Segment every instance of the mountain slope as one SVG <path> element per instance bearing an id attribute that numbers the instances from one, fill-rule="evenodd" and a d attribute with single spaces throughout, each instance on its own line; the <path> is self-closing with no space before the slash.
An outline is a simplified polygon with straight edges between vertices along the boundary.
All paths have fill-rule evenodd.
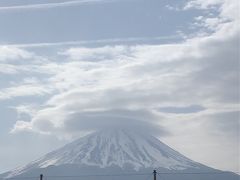
<path id="1" fill-rule="evenodd" d="M 39 174 L 40 171 L 49 174 L 51 172 L 67 174 L 67 173 L 74 174 L 81 172 L 83 173 L 90 172 L 94 169 L 94 172 L 103 172 L 107 173 L 120 172 L 151 172 L 153 168 L 157 168 L 163 172 L 185 172 L 214 171 L 214 170 L 193 161 L 180 154 L 152 136 L 131 131 L 121 130 L 108 130 L 106 131 L 102 131 L 91 134 L 77 140 L 59 149 L 48 154 L 37 160 L 32 162 L 25 166 L 16 169 L 7 173 L 6 177 L 14 177 L 29 174 Z"/>

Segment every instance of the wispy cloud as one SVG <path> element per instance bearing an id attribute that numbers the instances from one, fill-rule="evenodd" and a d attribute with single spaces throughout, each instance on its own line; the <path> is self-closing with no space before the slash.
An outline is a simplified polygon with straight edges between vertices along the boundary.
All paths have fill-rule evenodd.
<path id="1" fill-rule="evenodd" d="M 36 96 L 42 96 L 48 94 L 50 94 L 53 90 L 50 86 L 41 82 L 37 79 L 31 78 L 33 79 L 28 79 L 28 78 L 14 84 L 10 85 L 10 87 L 0 89 L 0 100 L 12 99 L 13 98 L 19 97 Z"/>
<path id="2" fill-rule="evenodd" d="M 187 2 L 184 8 L 185 9 L 195 8 L 202 9 L 216 8 L 224 3 L 224 0 L 211 0 L 207 1 L 203 0 L 191 0 Z"/>
<path id="3" fill-rule="evenodd" d="M 32 10 L 43 9 L 54 8 L 61 7 L 72 6 L 88 4 L 97 3 L 106 3 L 115 1 L 117 0 L 73 0 L 71 1 L 67 1 L 54 3 L 50 3 L 34 4 L 21 5 L 13 6 L 0 6 L 0 11 L 6 11 L 23 10 Z"/>
<path id="4" fill-rule="evenodd" d="M 184 35 L 177 34 L 177 35 L 166 36 L 150 37 L 139 37 L 123 38 L 105 39 L 94 40 L 80 41 L 73 41 L 55 42 L 49 42 L 37 43 L 19 44 L 2 44 L 2 46 L 16 47 L 20 48 L 37 47 L 42 47 L 61 46 L 82 45 L 101 44 L 118 43 L 116 44 L 127 43 L 139 43 L 149 41 L 153 42 L 154 41 L 158 42 L 159 41 L 164 40 L 175 41 L 179 40 L 179 41 L 184 39 Z"/>
<path id="5" fill-rule="evenodd" d="M 23 85 L 19 85 L 3 89 L 0 89 L 0 100 L 2 100 L 14 98 L 18 97 L 35 96 L 42 96 L 51 93 L 52 89 L 41 84 L 25 84 Z"/>

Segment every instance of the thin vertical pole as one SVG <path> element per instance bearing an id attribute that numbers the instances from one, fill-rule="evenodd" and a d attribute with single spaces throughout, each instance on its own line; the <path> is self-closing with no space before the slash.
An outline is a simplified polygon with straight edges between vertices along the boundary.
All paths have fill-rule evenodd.
<path id="1" fill-rule="evenodd" d="M 40 180 L 43 180 L 43 174 L 40 174 Z"/>
<path id="2" fill-rule="evenodd" d="M 154 180 L 156 180 L 156 177 L 157 173 L 155 169 L 153 172 L 154 176 Z"/>

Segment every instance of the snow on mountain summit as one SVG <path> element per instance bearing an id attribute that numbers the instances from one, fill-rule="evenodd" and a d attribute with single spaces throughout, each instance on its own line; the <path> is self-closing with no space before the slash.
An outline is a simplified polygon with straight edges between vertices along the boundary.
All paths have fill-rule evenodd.
<path id="1" fill-rule="evenodd" d="M 99 131 L 81 138 L 59 149 L 48 154 L 24 167 L 16 169 L 13 174 L 18 174 L 34 168 L 45 168 L 51 165 L 55 165 L 55 166 L 67 164 L 74 164 L 82 166 L 95 166 L 103 168 L 114 166 L 122 168 L 127 167 L 131 167 L 136 170 L 143 168 L 153 168 L 160 167 L 172 170 L 183 170 L 189 168 L 198 168 L 199 164 L 192 161 L 169 147 L 157 139 L 150 135 L 148 135 L 131 131 L 121 130 L 108 130 L 106 131 Z"/>

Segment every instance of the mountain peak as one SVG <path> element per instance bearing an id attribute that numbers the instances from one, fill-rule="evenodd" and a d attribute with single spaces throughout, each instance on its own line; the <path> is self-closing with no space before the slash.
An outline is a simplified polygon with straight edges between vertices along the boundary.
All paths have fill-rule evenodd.
<path id="1" fill-rule="evenodd" d="M 77 165 L 83 167 L 89 166 L 102 168 L 117 167 L 124 169 L 125 168 L 131 168 L 137 171 L 146 168 L 162 168 L 172 170 L 182 170 L 190 168 L 199 168 L 200 164 L 196 163 L 177 152 L 166 145 L 153 136 L 132 130 L 120 129 L 109 129 L 95 132 L 79 139 L 59 149 L 47 154 L 41 158 L 23 167 L 17 169 L 12 172 L 14 176 L 35 168 L 46 168 L 51 165 L 55 166 L 64 165 Z"/>
<path id="2" fill-rule="evenodd" d="M 107 174 L 137 172 L 145 173 L 149 174 L 154 169 L 164 172 L 173 172 L 171 180 L 190 179 L 202 180 L 200 179 L 213 180 L 217 179 L 222 180 L 228 179 L 231 180 L 237 180 L 238 176 L 234 174 L 222 174 L 222 172 L 216 170 L 195 162 L 187 158 L 163 143 L 156 138 L 148 134 L 124 128 L 121 129 L 117 128 L 113 129 L 105 129 L 85 136 L 63 147 L 45 155 L 41 158 L 28 164 L 27 165 L 5 173 L 0 176 L 5 178 L 5 179 L 18 177 L 20 178 L 38 176 L 43 173 L 49 180 L 49 177 L 53 177 L 71 175 L 68 177 L 86 174 L 92 174 L 92 172 L 103 174 Z M 174 173 L 195 172 L 199 173 L 204 171 L 214 173 L 212 174 L 201 174 L 201 176 L 197 177 L 193 175 L 180 176 Z M 133 179 L 136 180 L 140 177 L 134 177 L 123 177 L 127 180 Z M 94 176 L 91 178 L 88 177 L 89 180 L 95 180 L 99 178 Z M 122 176 L 120 176 L 116 179 L 121 180 Z"/>

